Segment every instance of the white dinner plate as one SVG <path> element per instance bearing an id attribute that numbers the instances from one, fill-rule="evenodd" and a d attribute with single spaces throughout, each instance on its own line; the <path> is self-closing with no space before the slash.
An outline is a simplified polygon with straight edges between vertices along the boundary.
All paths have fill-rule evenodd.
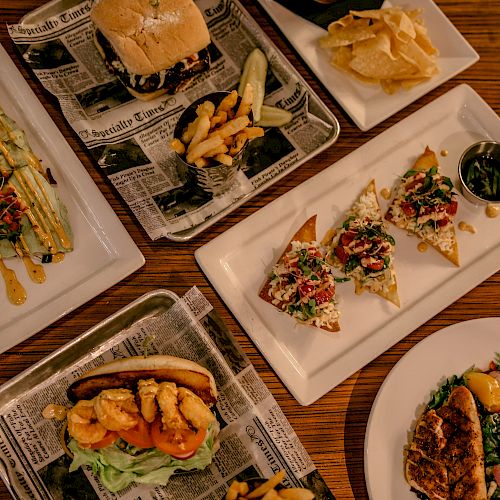
<path id="1" fill-rule="evenodd" d="M 462 152 L 471 144 L 483 139 L 500 139 L 500 119 L 468 85 L 460 85 L 382 133 L 347 156 L 274 201 L 196 251 L 195 256 L 201 267 L 222 298 L 291 392 L 302 405 L 310 404 L 371 360 L 495 272 L 500 264 L 500 218 L 488 219 L 483 208 L 474 207 L 460 195 L 457 222 L 463 220 L 476 227 L 477 234 L 457 231 L 461 265 L 458 269 L 432 249 L 422 254 L 417 249 L 418 239 L 391 225 L 389 229 L 396 240 L 395 263 L 401 301 L 401 309 L 373 294 L 354 295 L 353 283 L 337 284 L 337 295 L 339 300 L 341 332 L 335 334 L 327 333 L 313 327 L 297 324 L 291 316 L 281 312 L 258 297 L 258 291 L 290 238 L 306 219 L 317 213 L 318 239 L 322 239 L 329 228 L 342 222 L 345 212 L 372 178 L 376 180 L 378 190 L 390 186 L 408 169 L 427 145 L 437 152 L 443 172 L 457 184 L 457 163 Z M 383 211 L 389 203 L 379 196 Z M 446 157 L 438 155 L 441 150 L 449 151 Z"/>
<path id="2" fill-rule="evenodd" d="M 483 370 L 487 368 L 490 360 L 494 360 L 499 349 L 500 318 L 483 318 L 455 324 L 434 333 L 419 343 L 403 356 L 390 372 L 381 387 L 373 404 L 367 427 L 365 439 L 365 477 L 370 500 L 417 500 L 416 494 L 412 493 L 404 477 L 403 449 L 408 443 L 409 433 L 428 402 L 432 393 L 448 378 L 454 375 L 460 375 L 473 366 Z"/>
<path id="3" fill-rule="evenodd" d="M 6 265 L 15 271 L 19 280 L 27 290 L 27 300 L 23 305 L 15 306 L 8 301 L 3 282 L 0 282 L 0 302 L 2 312 L 0 316 L 0 353 L 32 335 L 110 287 L 142 266 L 145 261 L 141 253 L 87 172 L 2 46 L 0 47 L 0 107 L 26 131 L 28 140 L 34 152 L 41 160 L 45 168 L 49 168 L 56 182 L 58 194 L 68 209 L 69 218 L 74 235 L 74 251 L 66 255 L 62 263 L 44 265 L 47 278 L 45 283 L 37 284 L 30 281 L 23 264 L 19 259 L 5 259 Z"/>
<path id="4" fill-rule="evenodd" d="M 401 6 L 406 9 L 422 8 L 422 16 L 432 41 L 439 51 L 438 65 L 440 73 L 426 82 L 416 86 L 408 91 L 401 91 L 389 96 L 377 85 L 369 85 L 360 82 L 344 72 L 332 67 L 329 62 L 331 57 L 329 51 L 319 47 L 318 40 L 326 34 L 326 30 L 295 14 L 273 0 L 258 0 L 296 50 L 326 88 L 344 109 L 360 129 L 364 131 L 368 130 L 467 68 L 479 59 L 479 55 L 470 45 L 432 0 L 396 0 L 384 3 L 382 7 Z"/>

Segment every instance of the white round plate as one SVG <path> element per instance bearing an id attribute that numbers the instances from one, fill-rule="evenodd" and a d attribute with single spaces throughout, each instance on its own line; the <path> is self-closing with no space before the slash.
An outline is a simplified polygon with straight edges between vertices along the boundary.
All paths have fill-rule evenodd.
<path id="1" fill-rule="evenodd" d="M 367 489 L 371 500 L 416 500 L 416 495 L 412 493 L 404 477 L 403 450 L 408 441 L 408 434 L 416 419 L 422 412 L 431 395 L 445 379 L 455 374 L 459 375 L 474 365 L 484 370 L 500 350 L 500 317 L 471 320 L 456 324 L 436 332 L 419 343 L 406 353 L 393 368 L 382 385 L 375 399 L 368 422 L 365 439 L 365 474 Z"/>

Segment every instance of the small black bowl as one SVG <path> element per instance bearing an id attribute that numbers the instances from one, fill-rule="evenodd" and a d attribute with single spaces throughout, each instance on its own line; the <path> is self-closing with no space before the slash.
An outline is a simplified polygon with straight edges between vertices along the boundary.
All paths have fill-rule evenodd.
<path id="1" fill-rule="evenodd" d="M 486 159 L 493 162 L 499 176 L 500 174 L 500 143 L 493 141 L 480 141 L 468 147 L 461 156 L 458 167 L 458 172 L 462 193 L 467 200 L 476 205 L 496 204 L 500 203 L 500 191 L 496 199 L 489 199 L 481 196 L 480 193 L 474 191 L 468 186 L 466 181 L 468 171 L 471 162 L 475 159 Z"/>

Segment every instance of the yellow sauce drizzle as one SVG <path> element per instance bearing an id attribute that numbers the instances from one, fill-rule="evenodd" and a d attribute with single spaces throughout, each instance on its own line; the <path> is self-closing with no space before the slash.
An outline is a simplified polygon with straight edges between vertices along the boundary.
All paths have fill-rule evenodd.
<path id="1" fill-rule="evenodd" d="M 15 305 L 19 305 L 24 303 L 27 297 L 25 289 L 22 285 L 17 279 L 16 275 L 14 271 L 6 267 L 2 259 L 0 259 L 0 271 L 4 279 L 6 287 L 7 295 L 10 302 Z"/>
<path id="2" fill-rule="evenodd" d="M 65 419 L 68 411 L 68 408 L 58 404 L 50 403 L 43 409 L 42 414 L 43 418 L 48 419 L 55 419 L 61 421 Z"/>
<path id="3" fill-rule="evenodd" d="M 491 204 L 487 204 L 485 211 L 488 218 L 496 218 L 500 213 L 500 206 Z"/>
<path id="4" fill-rule="evenodd" d="M 52 263 L 59 263 L 63 261 L 64 260 L 65 254 L 62 252 L 58 252 L 52 256 Z"/>
<path id="5" fill-rule="evenodd" d="M 16 170 L 12 173 L 16 178 L 23 192 L 23 194 L 16 189 L 16 193 L 25 203 L 30 208 L 25 212 L 32 224 L 33 228 L 43 245 L 48 249 L 50 253 L 56 253 L 58 250 L 52 231 L 58 236 L 62 246 L 65 250 L 71 248 L 71 243 L 44 188 L 39 179 L 34 178 L 43 196 L 43 200 L 29 177 L 21 170 Z"/>
<path id="6" fill-rule="evenodd" d="M 422 253 L 427 251 L 428 247 L 428 244 L 424 242 L 420 242 L 417 246 L 418 251 Z"/>
<path id="7" fill-rule="evenodd" d="M 23 261 L 29 276 L 32 281 L 36 283 L 41 283 L 45 282 L 46 278 L 45 270 L 41 264 L 34 263 L 28 255 L 24 255 L 22 258 Z"/>
<path id="8" fill-rule="evenodd" d="M 0 150 L 3 155 L 10 166 L 13 167 L 16 165 L 15 161 L 12 157 L 4 142 L 0 140 Z"/>
<path id="9" fill-rule="evenodd" d="M 448 156 L 449 152 L 448 154 L 448 150 L 444 149 L 442 150 L 441 150 L 440 154 L 442 154 L 440 155 L 444 157 Z"/>
<path id="10" fill-rule="evenodd" d="M 380 192 L 381 195 L 383 199 L 387 200 L 390 199 L 391 195 L 391 190 L 387 188 L 382 188 Z"/>
<path id="11" fill-rule="evenodd" d="M 460 221 L 458 225 L 458 227 L 461 231 L 465 231 L 469 232 L 473 234 L 476 233 L 476 229 L 474 226 L 463 221 Z"/>

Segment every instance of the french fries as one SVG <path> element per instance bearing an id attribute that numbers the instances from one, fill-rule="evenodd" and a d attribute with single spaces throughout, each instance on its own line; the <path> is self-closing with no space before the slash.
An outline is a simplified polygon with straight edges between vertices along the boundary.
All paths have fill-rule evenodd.
<path id="1" fill-rule="evenodd" d="M 253 97 L 253 88 L 250 84 L 245 87 L 240 100 L 236 89 L 229 93 L 217 104 L 209 100 L 204 101 L 196 107 L 196 118 L 186 126 L 178 138 L 174 138 L 170 144 L 173 151 L 185 158 L 186 162 L 199 168 L 217 165 L 231 166 L 234 162 L 234 157 L 239 154 L 248 141 L 264 135 L 263 128 L 253 126 L 249 115 L 252 109 Z"/>
<path id="2" fill-rule="evenodd" d="M 277 490 L 276 487 L 285 479 L 285 471 L 280 471 L 274 476 L 256 488 L 252 492 L 246 482 L 233 481 L 226 494 L 225 500 L 250 500 L 254 499 L 265 500 L 313 500 L 315 496 L 313 492 L 305 488 L 297 488 L 281 489 Z"/>

